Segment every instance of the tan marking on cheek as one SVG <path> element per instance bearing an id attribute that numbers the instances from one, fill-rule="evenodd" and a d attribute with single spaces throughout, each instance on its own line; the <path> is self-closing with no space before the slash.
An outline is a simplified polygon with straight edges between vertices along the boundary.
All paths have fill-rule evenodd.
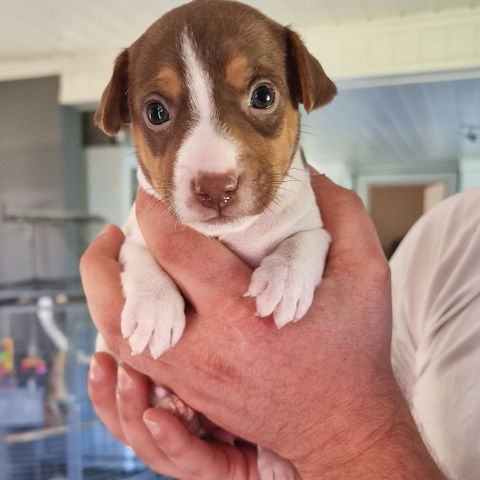
<path id="1" fill-rule="evenodd" d="M 258 134 L 243 130 L 235 121 L 230 122 L 231 134 L 241 146 L 242 152 L 242 168 L 245 173 L 245 177 L 254 183 L 253 190 L 256 197 L 252 199 L 253 204 L 251 213 L 260 213 L 270 203 L 277 193 L 280 182 L 288 171 L 297 138 L 299 117 L 298 110 L 288 101 L 285 107 L 280 135 L 275 138 L 265 138 Z"/>
<path id="2" fill-rule="evenodd" d="M 145 175 L 152 185 L 159 193 L 161 197 L 167 195 L 166 199 L 167 203 L 172 193 L 172 188 L 173 167 L 174 159 L 172 155 L 167 154 L 159 158 L 152 153 L 146 141 L 140 128 L 133 126 L 133 133 L 139 162 L 144 171 Z"/>
<path id="3" fill-rule="evenodd" d="M 181 95 L 183 82 L 181 76 L 173 69 L 169 67 L 163 67 L 157 75 L 156 80 L 156 84 L 158 89 L 161 94 L 171 99 L 177 98 Z"/>
<path id="4" fill-rule="evenodd" d="M 285 115 L 281 135 L 277 138 L 270 141 L 271 156 L 271 160 L 276 167 L 276 171 L 283 176 L 286 174 L 290 166 L 291 156 L 286 154 L 286 152 L 293 153 L 293 149 L 297 138 L 298 128 L 298 111 L 288 102 L 285 108 Z"/>
<path id="5" fill-rule="evenodd" d="M 228 84 L 238 89 L 246 87 L 253 73 L 252 69 L 249 65 L 247 57 L 240 55 L 235 55 L 229 62 L 226 67 L 225 72 L 225 79 Z"/>

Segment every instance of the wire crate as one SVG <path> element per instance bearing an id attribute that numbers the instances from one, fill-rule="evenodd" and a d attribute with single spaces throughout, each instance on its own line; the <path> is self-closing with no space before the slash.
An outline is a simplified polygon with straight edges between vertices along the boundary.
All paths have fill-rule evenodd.
<path id="1" fill-rule="evenodd" d="M 0 341 L 7 339 L 0 352 L 0 394 L 7 392 L 0 400 L 0 480 L 142 480 L 167 479 L 150 471 L 135 456 L 132 450 L 113 438 L 96 416 L 87 393 L 87 379 L 90 357 L 95 345 L 96 332 L 90 319 L 81 290 L 77 294 L 48 291 L 49 301 L 44 300 L 47 292 L 22 292 L 21 299 L 14 299 L 3 291 L 0 304 Z M 52 389 L 55 400 L 55 415 L 52 416 Z M 57 385 L 52 386 L 51 375 L 57 375 Z M 9 359 L 7 353 L 9 344 L 11 349 Z M 61 303 L 56 302 L 56 298 L 62 298 Z M 30 367 L 25 374 L 25 366 Z M 25 357 L 31 362 L 26 364 Z"/>

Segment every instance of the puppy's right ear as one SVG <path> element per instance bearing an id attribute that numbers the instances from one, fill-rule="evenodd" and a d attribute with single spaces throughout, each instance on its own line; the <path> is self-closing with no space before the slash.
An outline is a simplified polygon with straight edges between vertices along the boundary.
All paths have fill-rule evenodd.
<path id="1" fill-rule="evenodd" d="M 129 122 L 128 91 L 128 70 L 129 62 L 128 49 L 126 49 L 116 58 L 112 76 L 102 95 L 100 104 L 96 111 L 94 118 L 95 124 L 107 135 L 111 136 L 115 135 L 123 124 Z"/>

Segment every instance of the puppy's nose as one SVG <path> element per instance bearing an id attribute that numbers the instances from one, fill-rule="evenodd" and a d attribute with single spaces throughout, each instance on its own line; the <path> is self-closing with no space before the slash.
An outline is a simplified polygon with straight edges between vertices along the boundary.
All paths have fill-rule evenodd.
<path id="1" fill-rule="evenodd" d="M 193 182 L 194 191 L 199 202 L 199 203 L 208 208 L 215 209 L 219 211 L 223 209 L 233 201 L 238 185 L 238 176 L 231 174 L 200 174 Z"/>

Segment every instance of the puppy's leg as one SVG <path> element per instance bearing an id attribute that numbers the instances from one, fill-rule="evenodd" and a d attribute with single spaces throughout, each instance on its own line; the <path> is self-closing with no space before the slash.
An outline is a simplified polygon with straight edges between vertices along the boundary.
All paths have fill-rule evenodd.
<path id="1" fill-rule="evenodd" d="M 123 267 L 121 277 L 125 303 L 121 316 L 121 328 L 122 334 L 128 341 L 134 355 L 141 354 L 148 345 L 152 355 L 155 359 L 178 342 L 183 332 L 185 324 L 184 302 L 183 298 L 175 284 L 168 274 L 159 267 L 146 245 L 137 223 L 133 207 L 124 229 L 127 238 L 121 248 L 119 259 Z"/>
<path id="2" fill-rule="evenodd" d="M 273 314 L 275 323 L 279 329 L 290 322 L 299 320 L 305 315 L 312 303 L 314 291 L 321 281 L 331 237 L 324 228 L 315 228 L 310 230 L 305 230 L 293 235 L 282 242 L 278 246 L 272 253 L 263 259 L 259 266 L 254 272 L 246 296 L 256 297 L 257 312 L 259 316 L 264 317 Z"/>
<path id="3" fill-rule="evenodd" d="M 258 452 L 257 467 L 260 479 L 261 480 L 298 480 L 299 478 L 293 466 L 290 462 L 271 451 L 262 447 L 258 446 L 257 450 Z"/>

